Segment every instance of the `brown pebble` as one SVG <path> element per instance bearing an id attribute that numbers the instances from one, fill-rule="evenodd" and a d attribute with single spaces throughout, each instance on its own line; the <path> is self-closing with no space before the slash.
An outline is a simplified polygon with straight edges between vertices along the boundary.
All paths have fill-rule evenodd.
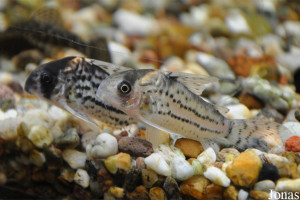
<path id="1" fill-rule="evenodd" d="M 163 188 L 166 193 L 166 194 L 169 200 L 170 199 L 175 199 L 180 200 L 182 199 L 179 189 L 178 184 L 175 179 L 169 176 L 165 179 L 164 185 L 163 183 Z"/>
<path id="2" fill-rule="evenodd" d="M 182 150 L 183 154 L 188 157 L 196 158 L 200 153 L 204 151 L 204 150 L 200 142 L 193 140 L 185 138 L 181 138 L 176 141 L 175 146 L 176 147 Z"/>
<path id="3" fill-rule="evenodd" d="M 152 144 L 149 142 L 145 140 L 135 137 L 124 137 L 120 139 L 118 143 L 119 152 L 124 152 L 130 154 L 131 156 L 138 157 L 146 157 L 153 153 L 153 151 Z"/>
<path id="4" fill-rule="evenodd" d="M 105 168 L 103 168 L 99 170 L 97 174 L 97 180 L 100 187 L 103 191 L 107 191 L 112 185 L 113 187 L 113 180 L 111 176 Z"/>
<path id="5" fill-rule="evenodd" d="M 261 109 L 263 107 L 263 103 L 258 99 L 252 95 L 251 95 L 247 93 L 242 93 L 239 97 L 239 101 L 240 103 L 245 105 L 247 108 L 252 109 Z"/>
<path id="6" fill-rule="evenodd" d="M 167 199 L 166 195 L 163 189 L 159 187 L 154 187 L 150 189 L 149 194 L 151 200 L 167 200 Z"/>
<path id="7" fill-rule="evenodd" d="M 209 185 L 206 188 L 206 197 L 207 199 L 222 200 L 223 198 L 223 187 L 219 185 L 213 183 Z"/>
<path id="8" fill-rule="evenodd" d="M 227 200 L 237 200 L 238 196 L 238 190 L 232 185 L 229 186 L 229 187 L 225 189 L 224 194 L 224 198 Z"/>
<path id="9" fill-rule="evenodd" d="M 151 170 L 146 169 L 142 169 L 142 179 L 143 185 L 147 188 L 151 188 L 158 180 L 158 175 L 156 173 Z"/>
<path id="10" fill-rule="evenodd" d="M 148 192 L 145 186 L 141 185 L 137 187 L 136 187 L 134 191 L 130 193 L 126 193 L 126 197 L 130 200 L 147 200 L 149 199 L 148 194 Z"/>
<path id="11" fill-rule="evenodd" d="M 263 191 L 251 190 L 250 192 L 250 196 L 254 198 L 254 199 L 261 200 L 268 200 L 269 198 L 269 193 Z"/>

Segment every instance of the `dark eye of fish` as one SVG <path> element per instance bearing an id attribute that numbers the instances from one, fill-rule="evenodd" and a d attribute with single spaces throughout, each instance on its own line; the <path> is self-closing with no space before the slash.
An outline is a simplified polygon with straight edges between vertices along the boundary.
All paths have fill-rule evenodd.
<path id="1" fill-rule="evenodd" d="M 43 72 L 41 75 L 41 82 L 43 85 L 47 85 L 51 84 L 53 80 L 51 76 L 50 75 L 49 76 L 47 72 Z"/>
<path id="2" fill-rule="evenodd" d="M 123 82 L 119 83 L 118 88 L 118 92 L 119 90 L 120 94 L 127 94 L 131 91 L 131 87 L 129 83 L 126 81 L 121 81 Z"/>

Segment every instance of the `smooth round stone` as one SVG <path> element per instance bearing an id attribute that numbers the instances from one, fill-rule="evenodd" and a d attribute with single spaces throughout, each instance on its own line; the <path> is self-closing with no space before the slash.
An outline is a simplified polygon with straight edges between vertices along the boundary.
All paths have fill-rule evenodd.
<path id="1" fill-rule="evenodd" d="M 220 185 L 224 187 L 228 187 L 230 184 L 230 180 L 223 171 L 216 167 L 211 166 L 213 167 L 208 167 L 206 171 L 204 172 L 204 176 L 208 179 L 212 181 L 214 183 L 218 185 Z"/>
<path id="2" fill-rule="evenodd" d="M 247 198 L 249 195 L 250 194 L 246 191 L 242 189 L 241 189 L 238 194 L 238 200 L 247 200 Z"/>
<path id="3" fill-rule="evenodd" d="M 86 154 L 73 149 L 67 149 L 63 151 L 62 156 L 65 161 L 74 169 L 83 168 L 85 167 L 85 163 L 87 158 Z"/>
<path id="4" fill-rule="evenodd" d="M 94 158 L 105 158 L 109 156 L 114 155 L 118 152 L 118 144 L 117 139 L 113 136 L 107 133 L 103 133 L 96 137 L 95 146 L 94 145 L 91 149 L 91 153 Z"/>
<path id="5" fill-rule="evenodd" d="M 263 191 L 269 192 L 270 190 L 275 188 L 275 183 L 273 181 L 269 180 L 262 180 L 264 181 L 257 182 L 254 186 L 254 190 Z"/>
<path id="6" fill-rule="evenodd" d="M 78 184 L 84 188 L 87 188 L 89 185 L 90 178 L 86 170 L 81 169 L 77 169 L 77 170 L 74 176 L 74 182 Z"/>

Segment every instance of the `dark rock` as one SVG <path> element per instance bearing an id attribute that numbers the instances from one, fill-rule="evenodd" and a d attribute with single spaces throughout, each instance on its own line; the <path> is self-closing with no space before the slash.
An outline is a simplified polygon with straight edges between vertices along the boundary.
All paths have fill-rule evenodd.
<path id="1" fill-rule="evenodd" d="M 132 168 L 131 168 L 129 172 L 126 174 L 123 188 L 127 191 L 129 192 L 133 192 L 134 190 L 137 186 L 142 184 L 142 179 L 141 177 L 142 173 L 140 169 Z"/>
<path id="2" fill-rule="evenodd" d="M 88 200 L 92 200 L 93 198 L 91 193 L 87 190 L 83 188 L 78 185 L 75 184 L 73 190 L 73 195 L 75 198 L 76 199 L 81 200 L 83 199 Z"/>
<path id="3" fill-rule="evenodd" d="M 137 187 L 136 187 L 134 191 L 130 193 L 126 193 L 126 197 L 130 200 L 147 200 L 149 199 L 149 195 L 147 189 L 146 190 L 145 186 L 141 185 Z"/>
<path id="4" fill-rule="evenodd" d="M 120 152 L 124 152 L 130 154 L 131 156 L 138 157 L 146 157 L 150 155 L 153 151 L 152 144 L 149 142 L 145 140 L 135 137 L 124 137 L 120 139 L 118 143 L 118 147 Z"/>
<path id="5" fill-rule="evenodd" d="M 86 160 L 86 163 L 85 168 L 90 177 L 90 179 L 94 181 L 95 180 L 97 180 L 97 175 L 98 169 L 96 169 L 96 168 L 92 161 L 90 160 Z"/>
<path id="6" fill-rule="evenodd" d="M 163 183 L 163 188 L 166 193 L 167 196 L 169 200 L 182 200 L 182 199 L 177 182 L 176 181 L 176 180 L 171 177 L 167 177 L 165 180 L 164 185 Z"/>
<path id="7" fill-rule="evenodd" d="M 112 177 L 109 173 L 105 168 L 101 169 L 97 172 L 97 181 L 99 185 L 99 186 L 104 192 L 108 190 L 109 188 L 110 187 L 114 185 L 114 182 Z"/>
<path id="8" fill-rule="evenodd" d="M 257 182 L 263 180 L 268 180 L 266 179 L 276 182 L 276 180 L 280 178 L 279 172 L 276 166 L 272 164 L 265 162 L 264 162 L 261 170 L 259 174 L 259 176 Z"/>

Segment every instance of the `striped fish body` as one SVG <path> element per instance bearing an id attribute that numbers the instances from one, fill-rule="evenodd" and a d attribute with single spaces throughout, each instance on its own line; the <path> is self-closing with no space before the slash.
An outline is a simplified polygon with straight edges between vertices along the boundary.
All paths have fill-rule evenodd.
<path id="1" fill-rule="evenodd" d="M 188 80 L 197 81 L 194 75 L 189 79 L 190 75 L 183 73 L 177 73 L 143 70 L 132 70 L 113 74 L 102 82 L 97 93 L 97 98 L 108 101 L 112 105 L 138 120 L 144 123 L 168 132 L 180 134 L 188 138 L 200 141 L 204 144 L 209 146 L 212 141 L 228 146 L 234 146 L 241 150 L 252 147 L 266 151 L 274 147 L 282 146 L 282 140 L 279 133 L 283 127 L 276 123 L 272 122 L 262 122 L 251 120 L 234 120 L 228 119 L 222 115 L 219 108 L 203 99 L 191 91 L 195 89 L 195 84 L 190 84 Z M 199 76 L 200 83 L 203 77 Z"/>
<path id="2" fill-rule="evenodd" d="M 112 73 L 119 71 L 126 70 L 126 68 L 117 66 L 112 64 L 100 61 L 78 57 L 67 57 L 65 58 L 40 65 L 37 69 L 32 72 L 27 79 L 25 85 L 25 90 L 29 93 L 34 94 L 68 111 L 78 117 L 89 122 L 95 123 L 92 119 L 96 119 L 102 122 L 115 126 L 121 126 L 128 125 L 136 121 L 121 111 L 113 107 L 106 102 L 96 100 L 95 95 L 101 81 Z"/>

